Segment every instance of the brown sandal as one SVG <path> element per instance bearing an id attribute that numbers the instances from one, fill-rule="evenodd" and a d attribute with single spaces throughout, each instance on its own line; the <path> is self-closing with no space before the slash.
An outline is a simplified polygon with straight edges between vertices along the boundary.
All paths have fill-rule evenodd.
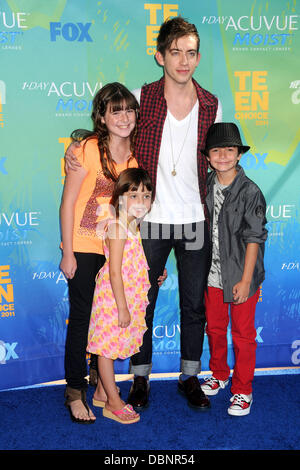
<path id="1" fill-rule="evenodd" d="M 76 418 L 73 414 L 70 406 L 71 402 L 78 400 L 81 400 L 87 411 L 89 417 L 90 410 L 87 403 L 86 398 L 86 391 L 84 390 L 78 390 L 67 386 L 66 389 L 65 394 L 66 402 L 65 400 L 65 405 L 68 409 L 72 420 L 74 422 L 82 424 L 91 424 L 95 422 L 95 419 L 93 419 L 85 420 L 80 418 Z"/>

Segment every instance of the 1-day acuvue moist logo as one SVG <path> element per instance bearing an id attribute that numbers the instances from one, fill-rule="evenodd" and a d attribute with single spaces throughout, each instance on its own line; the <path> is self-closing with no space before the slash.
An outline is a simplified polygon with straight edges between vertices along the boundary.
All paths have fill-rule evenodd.
<path id="1" fill-rule="evenodd" d="M 221 26 L 227 34 L 232 32 L 232 45 L 240 50 L 259 50 L 264 48 L 275 50 L 282 50 L 282 47 L 287 47 L 291 46 L 294 33 L 299 30 L 299 15 L 243 15 L 238 17 L 230 16 L 211 16 L 202 18 L 202 23 Z"/>

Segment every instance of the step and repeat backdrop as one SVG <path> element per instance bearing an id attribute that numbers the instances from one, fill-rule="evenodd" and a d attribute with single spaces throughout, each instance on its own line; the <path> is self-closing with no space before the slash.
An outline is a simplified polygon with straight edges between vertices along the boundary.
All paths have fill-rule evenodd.
<path id="1" fill-rule="evenodd" d="M 299 222 L 300 168 L 299 161 L 300 73 L 299 66 L 300 34 L 299 3 L 294 0 L 250 0 L 243 2 L 236 0 L 179 0 L 175 3 L 116 0 L 0 0 L 0 291 L 0 389 L 29 385 L 64 378 L 64 347 L 69 308 L 67 281 L 59 269 L 60 249 L 59 208 L 65 176 L 63 157 L 70 140 L 70 133 L 77 128 L 91 128 L 90 114 L 93 97 L 104 84 L 118 80 L 132 90 L 160 78 L 163 70 L 155 63 L 156 39 L 159 27 L 166 18 L 180 15 L 195 23 L 199 31 L 201 59 L 194 78 L 205 88 L 217 95 L 222 104 L 223 120 L 235 122 L 240 127 L 243 141 L 252 148 L 240 161 L 248 176 L 260 186 L 266 197 L 269 236 L 266 245 L 266 279 L 261 288 L 256 318 L 257 368 L 299 367 L 300 363 L 300 227 Z M 180 327 L 176 262 L 172 253 L 167 263 L 168 277 L 161 289 L 156 309 L 153 336 L 153 372 L 178 372 L 180 361 Z M 209 350 L 206 338 L 201 368 L 208 372 Z M 116 361 L 116 373 L 128 373 L 128 361 Z M 230 366 L 234 361 L 230 331 L 228 335 Z"/>

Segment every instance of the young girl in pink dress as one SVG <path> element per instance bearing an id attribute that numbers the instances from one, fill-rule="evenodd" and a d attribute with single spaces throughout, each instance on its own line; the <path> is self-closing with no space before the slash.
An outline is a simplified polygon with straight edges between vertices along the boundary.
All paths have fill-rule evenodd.
<path id="1" fill-rule="evenodd" d="M 138 168 L 130 168 L 121 173 L 116 182 L 111 202 L 112 207 L 115 211 L 115 218 L 109 222 L 104 243 L 104 251 L 107 261 L 97 276 L 89 329 L 87 351 L 94 354 L 98 355 L 98 367 L 101 383 L 107 395 L 107 401 L 103 403 L 103 416 L 125 424 L 137 422 L 140 418 L 130 405 L 126 405 L 121 399 L 115 382 L 114 369 L 114 360 L 127 358 L 138 352 L 143 340 L 143 336 L 146 330 L 145 315 L 148 299 L 147 294 L 150 287 L 148 276 L 148 267 L 142 246 L 139 229 L 139 222 L 146 214 L 150 210 L 152 198 L 152 183 L 146 171 Z M 93 404 L 101 406 L 98 402 Z"/>

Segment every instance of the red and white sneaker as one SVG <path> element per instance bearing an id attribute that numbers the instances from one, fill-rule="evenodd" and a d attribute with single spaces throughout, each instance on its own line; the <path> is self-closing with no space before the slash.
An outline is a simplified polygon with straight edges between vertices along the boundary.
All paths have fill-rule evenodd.
<path id="1" fill-rule="evenodd" d="M 248 415 L 250 412 L 251 406 L 253 402 L 252 394 L 248 395 L 240 394 L 235 394 L 230 400 L 232 403 L 228 409 L 228 414 L 235 416 L 241 416 Z"/>
<path id="2" fill-rule="evenodd" d="M 212 376 L 210 378 L 206 378 L 204 383 L 201 386 L 202 391 L 207 395 L 211 396 L 216 395 L 219 391 L 220 389 L 224 389 L 227 384 L 228 386 L 229 381 L 228 379 L 224 381 L 219 380 Z"/>

